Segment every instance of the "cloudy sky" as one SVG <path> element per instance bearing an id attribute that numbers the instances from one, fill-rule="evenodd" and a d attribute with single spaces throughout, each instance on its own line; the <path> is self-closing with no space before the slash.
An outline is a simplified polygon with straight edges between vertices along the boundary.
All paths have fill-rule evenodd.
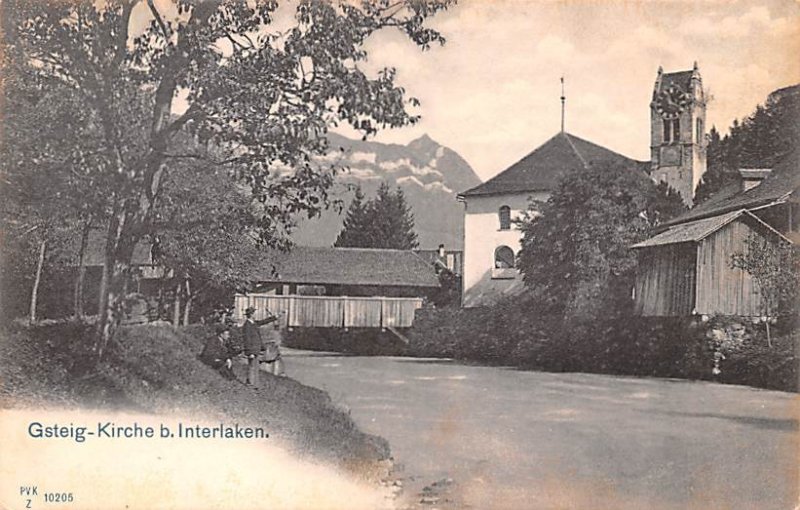
<path id="1" fill-rule="evenodd" d="M 433 20 L 432 25 L 448 37 L 447 45 L 422 52 L 396 32 L 383 33 L 369 40 L 370 60 L 367 65 L 374 70 L 387 65 L 397 66 L 400 84 L 423 103 L 419 110 L 424 119 L 414 128 L 381 132 L 377 141 L 404 143 L 425 133 L 460 153 L 484 180 L 495 175 L 554 135 L 560 128 L 560 75 L 566 76 L 567 114 L 567 131 L 638 159 L 649 159 L 649 103 L 658 66 L 662 65 L 667 72 L 688 69 L 698 60 L 704 84 L 714 98 L 708 108 L 708 123 L 724 131 L 733 119 L 748 115 L 772 90 L 800 82 L 800 0 L 747 2 L 719 0 L 706 2 L 581 0 L 540 1 L 526 0 L 462 0 L 456 7 Z"/>

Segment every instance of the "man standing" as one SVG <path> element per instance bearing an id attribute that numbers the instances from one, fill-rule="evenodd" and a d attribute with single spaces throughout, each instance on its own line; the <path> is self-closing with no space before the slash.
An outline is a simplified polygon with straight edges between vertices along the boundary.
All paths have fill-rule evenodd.
<path id="1" fill-rule="evenodd" d="M 230 330 L 228 326 L 224 324 L 217 324 L 215 328 L 216 335 L 207 341 L 200 356 L 201 361 L 206 364 L 219 371 L 222 376 L 229 379 L 235 379 L 232 369 L 232 350 L 230 344 Z"/>
<path id="2" fill-rule="evenodd" d="M 242 328 L 244 343 L 244 351 L 248 361 L 248 365 L 247 384 L 251 385 L 257 388 L 259 385 L 259 367 L 258 356 L 265 348 L 259 327 L 253 319 L 253 315 L 256 310 L 252 307 L 247 307 L 244 312 L 246 319 Z"/>

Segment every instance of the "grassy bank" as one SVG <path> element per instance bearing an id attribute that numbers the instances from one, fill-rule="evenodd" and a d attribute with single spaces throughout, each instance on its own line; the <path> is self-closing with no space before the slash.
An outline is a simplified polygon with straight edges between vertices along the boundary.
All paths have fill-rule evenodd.
<path id="1" fill-rule="evenodd" d="M 303 385 L 289 378 L 278 378 L 265 374 L 262 388 L 256 389 L 245 386 L 239 381 L 226 380 L 196 359 L 210 330 L 199 326 L 179 330 L 165 324 L 122 328 L 103 361 L 91 370 L 86 370 L 90 332 L 87 326 L 75 322 L 39 326 L 7 325 L 0 333 L 0 407 L 39 405 L 119 409 L 147 412 L 167 412 L 177 410 L 182 414 L 226 417 L 231 420 L 263 426 L 274 437 L 285 440 L 300 454 L 310 455 L 366 477 L 379 476 L 381 461 L 389 457 L 388 445 L 383 439 L 360 432 L 347 414 L 336 408 L 326 393 Z M 246 366 L 236 365 L 237 374 L 242 381 Z"/>

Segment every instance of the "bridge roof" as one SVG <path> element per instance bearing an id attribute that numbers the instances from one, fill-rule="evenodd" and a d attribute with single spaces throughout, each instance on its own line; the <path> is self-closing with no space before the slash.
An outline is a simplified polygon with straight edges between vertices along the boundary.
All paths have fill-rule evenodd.
<path id="1" fill-rule="evenodd" d="M 353 248 L 340 248 L 295 246 L 290 252 L 280 254 L 268 260 L 254 271 L 253 280 L 260 282 L 329 285 L 439 287 L 439 282 L 432 265 L 413 252 L 405 250 Z"/>

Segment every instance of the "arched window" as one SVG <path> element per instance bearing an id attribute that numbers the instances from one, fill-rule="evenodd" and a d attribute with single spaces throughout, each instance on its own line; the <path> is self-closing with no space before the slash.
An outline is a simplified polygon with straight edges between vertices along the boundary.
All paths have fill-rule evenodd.
<path id="1" fill-rule="evenodd" d="M 509 247 L 504 245 L 496 248 L 494 255 L 495 262 L 494 265 L 495 268 L 500 269 L 515 268 L 515 256 L 513 250 Z"/>
<path id="2" fill-rule="evenodd" d="M 681 137 L 680 118 L 672 119 L 672 142 L 676 142 L 680 141 Z M 691 133 L 691 125 L 689 125 L 689 133 Z"/>
<path id="3" fill-rule="evenodd" d="M 500 230 L 509 230 L 511 226 L 510 206 L 504 205 L 499 208 L 499 214 Z"/>
<path id="4" fill-rule="evenodd" d="M 663 143 L 667 143 L 671 142 L 671 121 L 667 119 L 663 119 Z"/>

